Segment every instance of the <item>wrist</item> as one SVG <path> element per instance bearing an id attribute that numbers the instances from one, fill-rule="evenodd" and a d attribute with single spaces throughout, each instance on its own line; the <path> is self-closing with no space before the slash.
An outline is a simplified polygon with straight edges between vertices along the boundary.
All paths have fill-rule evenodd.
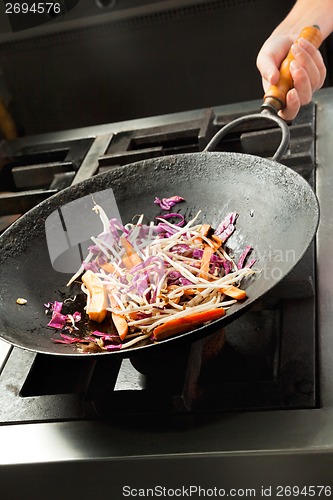
<path id="1" fill-rule="evenodd" d="M 287 16 L 276 28 L 271 35 L 289 36 L 294 38 L 298 36 L 301 31 L 307 26 L 318 25 L 322 34 L 323 40 L 329 36 L 333 30 L 333 0 L 320 0 L 320 2 L 315 2 L 312 0 L 298 0 L 293 8 Z"/>

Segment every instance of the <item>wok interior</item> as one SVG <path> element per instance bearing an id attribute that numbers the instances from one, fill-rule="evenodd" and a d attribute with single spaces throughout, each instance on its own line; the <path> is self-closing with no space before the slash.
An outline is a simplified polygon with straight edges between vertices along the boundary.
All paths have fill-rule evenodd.
<path id="1" fill-rule="evenodd" d="M 50 338 L 56 334 L 47 327 L 44 304 L 49 301 L 61 300 L 78 292 L 78 286 L 70 290 L 66 285 L 70 275 L 54 271 L 50 259 L 45 234 L 45 222 L 50 215 L 59 208 L 78 198 L 111 188 L 115 197 L 121 218 L 124 223 L 131 221 L 136 214 L 145 213 L 146 222 L 163 213 L 154 202 L 155 197 L 183 196 L 186 202 L 173 207 L 185 216 L 187 222 L 201 211 L 197 222 L 206 222 L 216 227 L 228 212 L 235 211 L 239 214 L 236 224 L 236 231 L 226 243 L 232 255 L 239 257 L 247 244 L 254 248 L 251 258 L 257 258 L 255 268 L 262 271 L 246 283 L 248 299 L 233 306 L 225 317 L 215 322 L 220 327 L 238 317 L 256 300 L 281 280 L 301 258 L 311 242 L 318 224 L 318 207 L 316 198 L 310 186 L 298 175 L 288 168 L 274 162 L 253 156 L 233 153 L 198 153 L 180 155 L 138 162 L 97 176 L 67 189 L 48 199 L 26 214 L 5 233 L 0 240 L 0 259 L 2 279 L 0 285 L 0 336 L 14 345 L 35 351 L 56 354 L 84 355 L 71 346 L 55 344 Z M 136 351 L 157 347 L 153 345 L 120 352 L 126 357 Z M 161 342 L 166 344 L 191 335 L 195 338 L 191 332 Z M 17 297 L 25 297 L 28 302 L 23 307 L 16 304 Z M 199 335 L 204 335 L 217 326 L 199 328 Z M 117 355 L 117 351 L 108 354 Z"/>

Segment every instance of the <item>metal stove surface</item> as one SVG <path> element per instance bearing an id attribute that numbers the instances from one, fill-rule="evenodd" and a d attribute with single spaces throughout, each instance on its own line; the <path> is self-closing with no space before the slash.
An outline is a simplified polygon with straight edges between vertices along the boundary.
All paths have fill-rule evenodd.
<path id="1" fill-rule="evenodd" d="M 66 498 L 75 493 L 82 497 L 109 498 L 111 493 L 96 479 L 82 480 L 85 471 L 91 477 L 111 477 L 113 498 L 124 496 L 123 486 L 130 485 L 134 488 L 153 487 L 157 485 L 173 488 L 189 485 L 226 488 L 255 488 L 259 497 L 261 487 L 283 484 L 331 484 L 333 457 L 333 430 L 332 343 L 331 325 L 333 300 L 331 259 L 332 237 L 330 233 L 330 191 L 333 180 L 333 145 L 329 135 L 333 122 L 333 89 L 326 89 L 317 93 L 315 100 L 317 107 L 317 145 L 316 152 L 317 172 L 316 185 L 321 208 L 321 220 L 317 237 L 318 325 L 318 349 L 320 398 L 315 408 L 291 410 L 222 412 L 173 416 L 151 416 L 115 415 L 111 418 L 39 423 L 14 423 L 0 427 L 1 486 L 10 498 L 43 498 L 44 488 L 52 481 L 52 489 L 47 498 Z M 84 136 L 97 137 L 83 165 L 90 173 L 99 166 L 89 162 L 89 155 L 104 151 L 111 133 L 118 133 L 131 127 L 142 128 L 172 123 L 174 116 L 167 116 L 97 127 L 92 130 L 86 129 L 36 137 L 36 143 L 47 142 L 51 139 L 61 141 Z M 196 119 L 201 111 L 179 114 L 178 119 Z M 6 345 L 0 344 L 3 365 L 11 349 Z M 217 115 L 220 110 L 235 113 L 235 105 L 216 108 Z M 257 103 L 242 103 L 243 112 L 252 110 Z M 61 474 L 75 478 L 65 484 L 59 479 Z M 78 174 L 75 181 L 81 180 Z"/>

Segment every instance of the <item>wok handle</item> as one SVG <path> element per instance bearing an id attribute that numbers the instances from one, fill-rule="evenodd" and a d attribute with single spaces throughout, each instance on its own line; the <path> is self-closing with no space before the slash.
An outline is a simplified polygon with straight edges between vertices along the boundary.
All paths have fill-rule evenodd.
<path id="1" fill-rule="evenodd" d="M 276 85 L 272 85 L 265 94 L 264 97 L 263 108 L 269 108 L 276 112 L 277 112 L 284 108 L 286 104 L 286 96 L 289 90 L 293 89 L 293 81 L 289 69 L 291 61 L 295 59 L 290 49 L 287 56 L 283 61 L 280 67 L 280 76 Z M 309 26 L 303 29 L 295 43 L 298 43 L 299 38 L 304 38 L 313 44 L 318 49 L 322 42 L 322 37 L 319 26 L 315 25 L 313 26 Z"/>
<path id="2" fill-rule="evenodd" d="M 289 128 L 286 122 L 281 118 L 274 113 L 269 109 L 263 109 L 260 113 L 256 113 L 249 115 L 242 116 L 238 118 L 227 124 L 216 133 L 207 145 L 204 150 L 206 152 L 213 151 L 224 136 L 228 134 L 233 128 L 238 127 L 249 121 L 263 120 L 261 119 L 272 121 L 280 127 L 282 137 L 278 148 L 272 158 L 274 160 L 279 161 L 282 157 L 286 151 L 289 145 L 290 139 L 290 133 Z"/>

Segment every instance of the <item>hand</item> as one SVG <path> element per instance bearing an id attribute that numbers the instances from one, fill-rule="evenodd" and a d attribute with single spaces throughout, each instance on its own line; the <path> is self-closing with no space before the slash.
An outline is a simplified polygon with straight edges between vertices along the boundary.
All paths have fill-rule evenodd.
<path id="1" fill-rule="evenodd" d="M 322 87 L 326 77 L 326 68 L 321 53 L 309 42 L 305 39 L 301 38 L 297 43 L 293 43 L 298 35 L 283 35 L 273 34 L 265 43 L 258 54 L 257 61 L 257 66 L 262 76 L 263 83 L 263 87 L 266 92 L 270 86 L 277 83 L 279 76 L 279 68 L 291 47 L 292 52 L 295 59 L 290 65 L 290 71 L 294 84 L 294 88 L 287 93 L 286 100 L 286 106 L 283 110 L 279 111 L 279 115 L 285 120 L 292 120 L 297 114 L 301 106 L 311 102 L 313 92 Z"/>

